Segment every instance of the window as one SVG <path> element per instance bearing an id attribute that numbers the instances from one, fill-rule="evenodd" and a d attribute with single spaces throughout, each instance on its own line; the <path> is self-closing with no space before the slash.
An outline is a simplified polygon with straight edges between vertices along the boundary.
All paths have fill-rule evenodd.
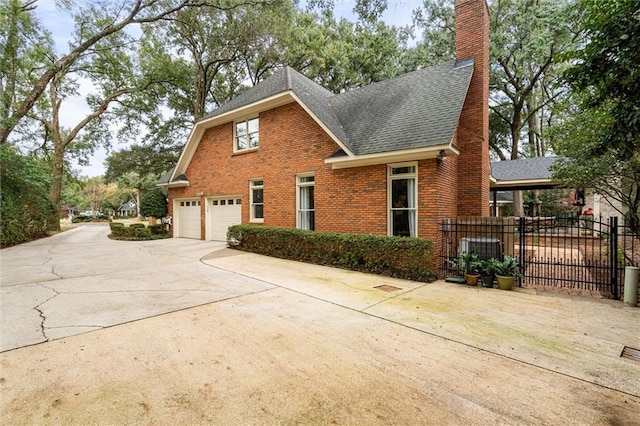
<path id="1" fill-rule="evenodd" d="M 389 235 L 413 237 L 417 236 L 417 165 L 414 164 L 406 165 L 389 166 L 388 198 L 389 208 Z"/>
<path id="2" fill-rule="evenodd" d="M 251 218 L 250 218 L 252 222 L 263 222 L 264 218 L 264 211 L 263 188 L 263 180 L 254 180 L 250 182 L 250 190 Z"/>
<path id="3" fill-rule="evenodd" d="M 259 120 L 258 117 L 242 121 L 240 121 L 235 123 L 235 138 L 234 151 L 240 151 L 257 148 L 259 145 Z"/>
<path id="4" fill-rule="evenodd" d="M 314 189 L 315 181 L 313 175 L 303 175 L 297 177 L 297 228 L 305 230 L 315 230 L 315 212 Z"/>

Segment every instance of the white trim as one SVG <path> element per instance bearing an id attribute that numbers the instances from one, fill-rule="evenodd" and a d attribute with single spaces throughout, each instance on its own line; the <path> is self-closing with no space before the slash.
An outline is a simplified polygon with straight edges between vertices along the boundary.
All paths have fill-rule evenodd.
<path id="1" fill-rule="evenodd" d="M 411 237 L 418 237 L 419 211 L 418 162 L 416 161 L 409 162 L 397 163 L 391 164 L 387 164 L 387 230 L 389 236 L 393 236 L 393 218 L 392 214 L 393 210 L 392 203 L 392 181 L 398 179 L 414 179 L 415 182 L 414 187 L 415 195 L 414 206 L 414 235 Z M 402 167 L 414 167 L 415 171 L 411 173 L 392 175 L 392 169 Z M 407 211 L 409 211 L 410 207 L 407 207 Z"/>
<path id="2" fill-rule="evenodd" d="M 264 223 L 264 207 L 265 203 L 264 196 L 265 196 L 264 189 L 264 178 L 254 178 L 249 180 L 249 199 L 250 223 Z M 253 200 L 253 188 L 258 189 L 262 188 L 263 194 L 263 199 L 262 203 L 263 209 L 263 218 L 255 218 L 253 208 L 254 205 Z M 259 185 L 254 188 L 253 183 L 257 181 L 261 181 L 263 185 Z"/>
<path id="3" fill-rule="evenodd" d="M 314 186 L 314 198 L 315 196 L 315 172 L 307 172 L 305 173 L 296 174 L 296 228 L 301 230 L 300 215 L 300 188 Z M 305 178 L 308 177 L 312 177 L 314 178 L 313 182 L 300 182 L 300 178 Z M 315 206 L 313 211 L 315 214 Z M 315 205 L 315 198 L 314 200 L 314 207 Z M 315 223 L 314 228 L 315 230 Z"/>
<path id="4" fill-rule="evenodd" d="M 491 188 L 502 188 L 507 189 L 513 187 L 525 186 L 529 186 L 534 187 L 538 185 L 547 185 L 560 184 L 560 182 L 554 181 L 550 179 L 536 179 L 524 180 L 502 181 L 496 181 L 495 179 L 491 181 Z"/>
<path id="5" fill-rule="evenodd" d="M 459 155 L 459 150 L 451 144 L 442 145 L 427 147 L 416 148 L 398 151 L 393 151 L 382 153 L 362 155 L 349 157 L 331 157 L 324 160 L 325 164 L 331 164 L 333 169 L 341 169 L 355 167 L 359 167 L 371 165 L 386 164 L 400 162 L 413 161 L 438 158 L 440 151 L 444 151 L 446 156 Z"/>
<path id="6" fill-rule="evenodd" d="M 233 121 L 233 139 L 232 143 L 233 153 L 245 153 L 251 151 L 255 151 L 259 149 L 260 139 L 260 119 L 259 114 L 255 115 L 252 115 L 245 118 L 240 118 Z M 239 149 L 237 145 L 237 125 L 240 123 L 245 123 L 247 128 L 246 141 L 247 147 L 243 149 Z M 251 147 L 249 143 L 250 139 L 249 122 L 253 120 L 258 120 L 258 146 Z"/>

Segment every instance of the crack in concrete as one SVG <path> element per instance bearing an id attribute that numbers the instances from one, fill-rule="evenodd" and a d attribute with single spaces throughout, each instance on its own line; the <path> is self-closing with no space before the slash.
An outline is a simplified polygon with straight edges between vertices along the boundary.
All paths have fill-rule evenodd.
<path id="1" fill-rule="evenodd" d="M 34 307 L 34 309 L 38 312 L 41 319 L 40 324 L 40 330 L 44 338 L 44 342 L 48 342 L 49 338 L 46 333 L 45 320 L 46 322 L 46 316 L 41 308 L 44 304 L 61 294 L 60 292 L 53 288 L 37 282 L 37 285 L 45 289 L 53 291 L 53 295 L 45 300 Z"/>
<path id="2" fill-rule="evenodd" d="M 57 277 L 59 278 L 57 279 L 64 279 L 64 277 L 63 276 L 59 274 L 55 271 L 56 265 L 51 265 L 51 274 Z"/>

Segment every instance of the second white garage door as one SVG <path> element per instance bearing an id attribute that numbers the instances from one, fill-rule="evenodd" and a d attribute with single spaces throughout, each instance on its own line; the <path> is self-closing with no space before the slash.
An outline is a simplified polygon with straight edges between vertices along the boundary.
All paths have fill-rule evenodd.
<path id="1" fill-rule="evenodd" d="M 209 226 L 208 239 L 216 241 L 226 241 L 228 227 L 233 225 L 242 223 L 242 206 L 240 197 L 227 197 L 208 200 L 209 222 Z"/>

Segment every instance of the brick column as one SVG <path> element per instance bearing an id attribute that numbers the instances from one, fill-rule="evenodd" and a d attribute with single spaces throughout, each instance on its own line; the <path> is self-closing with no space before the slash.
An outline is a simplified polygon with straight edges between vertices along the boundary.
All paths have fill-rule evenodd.
<path id="1" fill-rule="evenodd" d="M 458 168 L 458 195 L 457 202 L 458 216 L 489 216 L 489 183 L 490 169 L 489 146 L 489 110 L 488 106 L 489 90 L 489 12 L 486 0 L 455 0 L 456 24 L 456 56 L 457 60 L 474 59 L 474 70 L 470 85 L 460 118 L 457 131 L 457 141 L 460 152 Z"/>

